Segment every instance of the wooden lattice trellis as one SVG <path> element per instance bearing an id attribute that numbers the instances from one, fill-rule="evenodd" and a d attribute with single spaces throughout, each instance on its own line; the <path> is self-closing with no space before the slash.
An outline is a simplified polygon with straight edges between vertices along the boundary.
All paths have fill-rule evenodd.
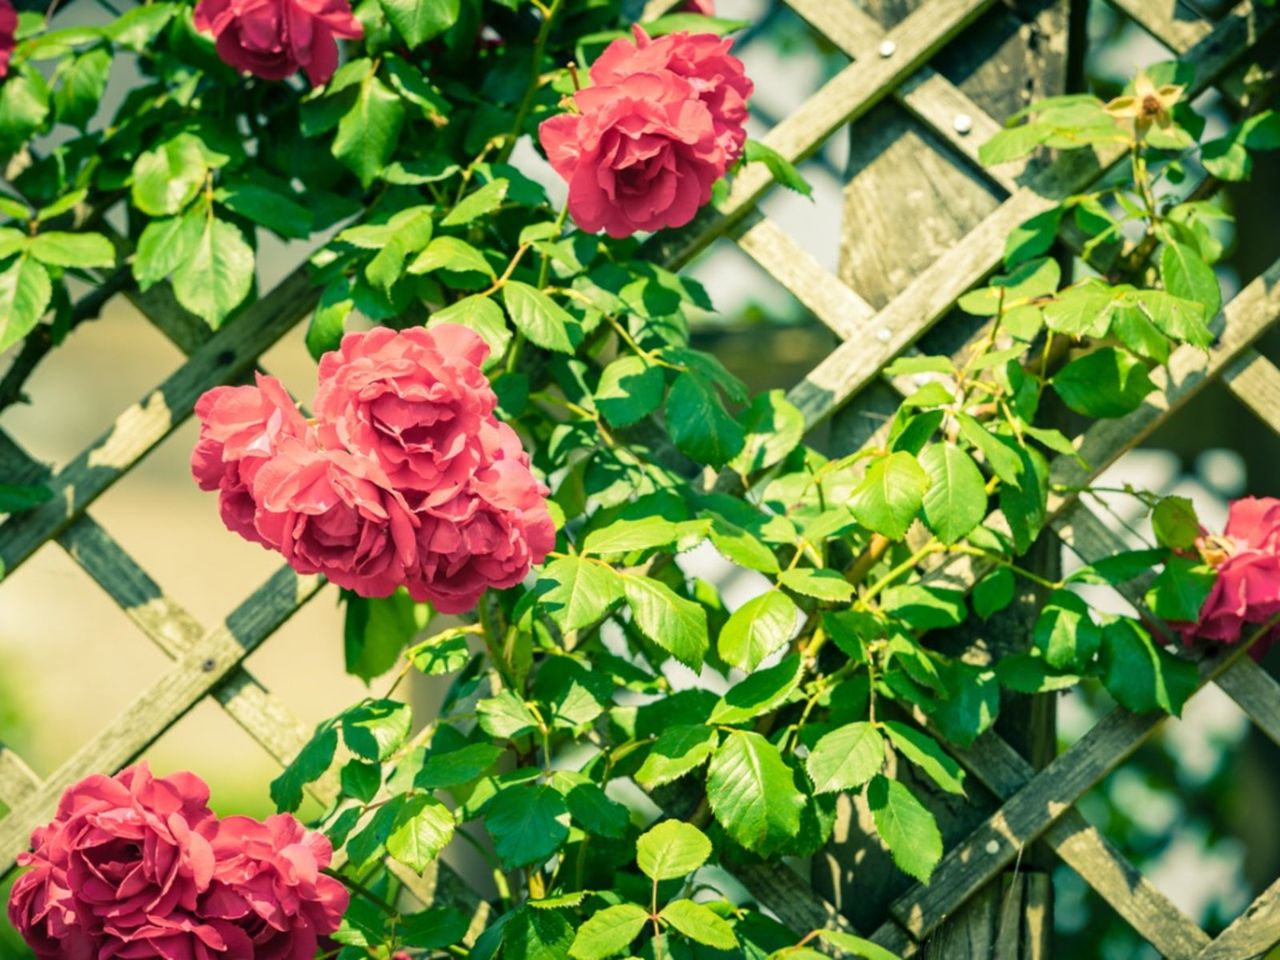
<path id="1" fill-rule="evenodd" d="M 139 294 L 121 277 L 105 278 L 187 354 L 187 361 L 164 382 L 118 416 L 110 429 L 48 481 L 55 498 L 0 525 L 0 565 L 11 573 L 48 540 L 56 540 L 174 664 L 48 778 L 42 782 L 20 757 L 0 743 L 0 802 L 10 809 L 0 821 L 0 874 L 10 869 L 34 825 L 48 818 L 65 786 L 94 771 L 117 770 L 133 760 L 204 697 L 212 697 L 277 760 L 287 762 L 308 738 L 305 726 L 243 667 L 244 660 L 320 589 L 321 583 L 282 568 L 213 628 L 201 624 L 173 600 L 88 512 L 94 501 L 187 418 L 203 390 L 247 375 L 263 352 L 306 316 L 317 300 L 303 266 L 257 303 L 212 335 L 178 306 L 164 285 Z M 1280 880 L 1214 940 L 1141 875 L 1075 808 L 1074 804 L 1158 729 L 1164 717 L 1117 709 L 1039 772 L 993 731 L 956 756 L 1003 805 L 947 853 L 928 886 L 916 885 L 893 901 L 873 940 L 909 956 L 957 912 L 986 892 L 1033 841 L 1044 841 L 1148 941 L 1170 960 L 1242 960 L 1263 955 L 1280 941 Z M 998 267 L 1009 230 L 1099 179 L 1122 154 L 1075 152 L 1039 171 L 1009 166 L 985 174 L 1008 198 L 878 310 L 819 264 L 756 206 L 774 184 L 761 164 L 746 169 L 722 205 L 654 250 L 671 267 L 680 267 L 720 237 L 729 236 L 843 341 L 789 393 L 811 428 L 842 408 L 871 408 L 884 366 L 912 346 L 966 292 Z M 967 159 L 1000 124 L 926 62 L 994 4 L 994 0 L 928 0 L 887 33 L 850 0 L 787 0 L 789 6 L 853 61 L 764 137 L 769 145 L 796 163 L 814 154 L 827 139 L 887 97 L 899 102 L 936 137 Z M 1228 303 L 1217 322 L 1218 342 L 1208 355 L 1184 348 L 1154 377 L 1161 390 L 1127 418 L 1093 424 L 1076 442 L 1083 461 L 1061 456 L 1052 466 L 1053 481 L 1073 488 L 1087 482 L 1213 380 L 1220 380 L 1270 427 L 1280 434 L 1280 370 L 1250 346 L 1280 315 L 1279 259 Z M 1196 68 L 1200 90 L 1218 81 L 1280 21 L 1280 14 L 1245 0 L 1214 21 L 1165 0 L 1111 0 L 1119 9 Z M 785 865 L 745 867 L 737 875 L 762 905 L 797 930 L 851 925 Z M 1202 664 L 1202 683 L 1217 683 L 1268 736 L 1280 743 L 1280 684 L 1238 652 Z M 1053 529 L 1087 561 L 1116 549 L 1115 536 L 1078 499 L 1058 495 L 1050 502 Z M 408 888 L 425 902 L 438 898 L 473 910 L 473 934 L 485 924 L 489 908 L 443 863 L 422 878 L 397 867 Z M 39 477 L 42 469 L 9 438 L 0 433 L 0 465 L 11 483 Z M 930 572 L 951 585 L 972 585 L 986 570 L 966 556 Z M 994 944 L 993 956 L 1028 957 L 1017 929 Z M 651 0 L 651 14 L 673 8 L 677 0 Z M 322 781 L 314 791 L 325 800 L 335 787 Z M 1021 903 L 1045 895 L 1027 884 Z M 953 120 L 963 112 L 972 126 L 959 132 Z M 914 384 L 887 382 L 889 389 L 910 390 Z"/>

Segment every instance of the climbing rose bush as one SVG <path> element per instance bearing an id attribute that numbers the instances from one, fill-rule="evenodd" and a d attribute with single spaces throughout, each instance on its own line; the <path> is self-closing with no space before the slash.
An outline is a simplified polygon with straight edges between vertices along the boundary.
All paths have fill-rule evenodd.
<path id="1" fill-rule="evenodd" d="M 790 929 L 724 874 L 821 854 L 852 797 L 866 814 L 847 822 L 860 846 L 883 846 L 904 877 L 876 876 L 886 884 L 959 882 L 931 810 L 968 801 L 974 787 L 953 754 L 988 734 L 1009 697 L 1093 684 L 1128 711 L 1178 713 L 1201 681 L 1197 661 L 1269 627 L 1277 601 L 1273 502 L 1238 503 L 1225 536 L 1211 537 L 1180 498 L 1126 490 L 1150 516 L 1150 544 L 1059 574 L 1020 560 L 1089 486 L 1129 425 L 1093 426 L 1143 411 L 1168 361 L 1187 371 L 1214 342 L 1222 303 L 1214 271 L 1227 213 L 1192 186 L 1201 167 L 1218 181 L 1247 174 L 1249 151 L 1278 143 L 1276 114 L 1256 111 L 1225 134 L 1194 114 L 1195 81 L 1180 64 L 1155 64 L 1110 104 L 1084 93 L 1029 106 L 977 151 L 988 165 L 1027 160 L 1040 146 L 1130 151 L 1105 179 L 1015 227 L 993 276 L 946 307 L 945 350 L 928 334 L 890 363 L 891 338 L 854 338 L 793 394 L 751 391 L 698 341 L 716 304 L 693 273 L 674 269 L 744 222 L 734 178 L 749 178 L 752 197 L 784 187 L 809 195 L 788 136 L 747 137 L 753 83 L 709 0 L 691 0 L 636 26 L 616 0 L 232 0 L 141 3 L 105 25 L 68 30 L 0 0 L 0 54 L 11 54 L 0 90 L 0 217 L 0 348 L 17 358 L 0 379 L 0 408 L 23 397 L 25 375 L 117 291 L 168 310 L 192 363 L 162 393 L 174 427 L 186 416 L 189 383 L 222 381 L 193 405 L 200 427 L 190 471 L 229 530 L 338 587 L 343 636 L 311 638 L 376 691 L 319 723 L 269 786 L 277 817 L 216 819 L 203 783 L 189 773 L 154 779 L 144 766 L 76 784 L 34 840 L 9 904 L 10 919 L 42 958 L 164 960 L 568 957 L 807 956 L 820 949 L 883 958 L 885 951 L 845 931 Z M 70 489 L 55 472 L 48 485 L 5 486 L 7 543 L 33 542 L 27 523 L 61 529 L 103 486 Z M 870 377 L 866 356 L 880 358 L 883 388 L 908 391 L 855 447 L 846 430 L 810 430 L 835 410 L 841 376 Z M 318 373 L 307 411 L 253 362 L 299 321 Z M 441 858 L 462 841 L 480 845 L 499 894 L 481 910 Z M 760 591 L 741 603 L 694 568 L 712 550 Z M 271 294 L 257 267 L 279 240 L 310 254 Z M 414 673 L 448 686 L 428 717 L 396 694 Z M 1078 584 L 1115 586 L 1134 606 L 1127 616 L 1091 610 Z M 267 592 L 286 605 L 320 587 L 273 576 Z M 102 101 L 118 59 L 129 61 L 129 95 Z M 309 827 L 295 819 L 308 785 L 319 800 Z M 1170 624 L 1210 642 L 1169 643 Z M 1091 435 L 1062 432 L 1064 406 Z M 436 892 L 429 907 L 415 903 L 418 877 Z"/>
<path id="2" fill-rule="evenodd" d="M 315 421 L 307 423 L 278 380 L 259 374 L 256 387 L 218 387 L 205 393 L 195 405 L 202 431 L 192 457 L 192 472 L 202 490 L 219 490 L 219 511 L 228 529 L 281 554 L 299 573 L 320 574 L 363 597 L 387 597 L 400 587 L 447 613 L 470 611 L 485 588 L 514 586 L 554 547 L 554 529 L 545 501 L 550 490 L 535 477 L 517 435 L 493 416 L 497 398 L 481 367 L 490 350 L 478 334 L 454 323 L 397 332 L 383 328 L 345 336 L 339 349 L 320 358 Z"/>
<path id="3" fill-rule="evenodd" d="M 273 816 L 265 824 L 242 816 L 219 821 L 208 806 L 209 788 L 199 777 L 187 772 L 156 779 L 144 762 L 111 777 L 94 774 L 64 791 L 54 820 L 33 832 L 31 852 L 19 855 L 19 864 L 32 868 L 18 879 L 10 895 L 8 911 L 11 922 L 40 958 L 163 958 L 167 960 L 313 957 L 319 937 L 334 933 L 349 900 L 343 885 L 319 872 L 331 862 L 332 846 L 322 834 L 307 830 L 290 815 Z"/>
<path id="4" fill-rule="evenodd" d="M 328 82 L 338 65 L 338 47 L 336 38 L 357 39 L 363 36 L 363 27 L 355 17 L 347 0 L 200 0 L 194 12 L 194 21 L 197 29 L 215 36 L 218 55 L 231 66 L 268 80 L 281 80 L 303 69 L 311 84 L 318 86 Z"/>

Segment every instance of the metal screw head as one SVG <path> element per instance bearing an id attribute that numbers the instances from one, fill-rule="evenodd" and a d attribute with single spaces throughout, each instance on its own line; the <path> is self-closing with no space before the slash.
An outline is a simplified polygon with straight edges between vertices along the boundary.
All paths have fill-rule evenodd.
<path id="1" fill-rule="evenodd" d="M 881 343 L 888 343 L 891 339 L 891 333 L 889 329 L 882 327 L 877 330 L 876 337 Z"/>
<path id="2" fill-rule="evenodd" d="M 893 55 L 896 51 L 896 44 L 894 41 L 885 39 L 879 46 L 879 53 L 881 57 L 887 58 Z"/>
<path id="3" fill-rule="evenodd" d="M 993 856 L 999 852 L 1000 846 L 997 840 L 992 839 L 986 844 L 985 849 L 986 853 Z"/>
<path id="4" fill-rule="evenodd" d="M 970 115 L 963 113 L 959 113 L 954 117 L 953 124 L 954 128 L 959 134 L 964 135 L 970 133 L 973 127 L 973 120 Z"/>

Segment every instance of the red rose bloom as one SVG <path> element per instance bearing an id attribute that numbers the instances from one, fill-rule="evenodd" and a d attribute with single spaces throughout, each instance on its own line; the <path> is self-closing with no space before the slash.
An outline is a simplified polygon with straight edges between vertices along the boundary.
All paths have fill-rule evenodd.
<path id="1" fill-rule="evenodd" d="M 355 39 L 363 37 L 363 30 L 346 0 L 201 0 L 193 14 L 197 30 L 215 35 L 217 51 L 222 60 L 231 66 L 269 80 L 282 80 L 302 68 L 313 85 L 324 85 L 334 73 L 338 60 L 336 37 Z"/>
<path id="2" fill-rule="evenodd" d="M 201 905 L 205 915 L 235 924 L 252 942 L 252 951 L 244 955 L 253 960 L 308 960 L 317 954 L 319 938 L 336 932 L 348 904 L 349 896 L 341 882 L 320 872 L 332 862 L 331 842 L 321 833 L 308 830 L 290 814 L 271 816 L 264 822 L 241 816 L 227 817 L 220 822 L 212 844 L 216 859 L 215 884 Z"/>
<path id="3" fill-rule="evenodd" d="M 15 37 L 18 21 L 17 13 L 10 0 L 0 0 L 0 77 L 4 77 L 8 72 L 9 63 L 16 45 Z"/>
<path id="4" fill-rule="evenodd" d="M 401 495 L 392 489 L 377 465 L 342 450 L 319 450 L 292 438 L 284 440 L 278 454 L 260 467 L 254 477 L 252 495 L 257 507 L 254 524 L 261 537 L 281 552 L 288 563 L 301 574 L 322 574 L 331 581 L 367 597 L 388 597 L 404 580 L 404 568 L 413 563 L 415 555 L 414 521 Z"/>
<path id="5" fill-rule="evenodd" d="M 109 777 L 94 774 L 65 791 L 53 821 L 32 834 L 33 853 L 19 855 L 18 864 L 35 868 L 18 880 L 10 896 L 9 915 L 14 925 L 40 957 L 79 958 L 164 958 L 168 960 L 207 960 L 223 953 L 247 957 L 248 940 L 234 925 L 201 916 L 200 899 L 211 887 L 214 871 L 213 838 L 217 823 L 207 804 L 209 791 L 203 781 L 189 772 L 155 779 L 143 763 Z"/>
<path id="6" fill-rule="evenodd" d="M 496 406 L 496 397 L 480 366 L 489 351 L 484 341 L 474 332 L 457 324 L 442 324 L 430 329 L 414 328 L 399 332 L 384 328 L 346 335 L 339 350 L 325 354 L 320 363 L 316 410 L 321 441 L 325 447 L 358 450 L 371 454 L 397 489 L 423 491 L 429 503 L 442 503 L 458 493 L 478 464 L 480 451 L 474 437 Z"/>
<path id="7" fill-rule="evenodd" d="M 669 70 L 633 74 L 613 85 L 588 87 L 574 95 L 579 114 L 560 114 L 541 123 L 539 137 L 552 166 L 569 184 L 568 207 L 576 223 L 588 233 L 603 229 L 613 238 L 687 224 L 711 197 L 712 186 L 729 165 L 723 146 L 719 143 L 710 109 L 697 98 L 694 86 Z"/>
<path id="8" fill-rule="evenodd" d="M 614 40 L 602 53 L 589 70 L 592 82 L 599 86 L 621 83 L 634 74 L 670 71 L 690 83 L 695 97 L 709 108 L 718 141 L 724 150 L 726 167 L 735 162 L 741 154 L 746 140 L 747 101 L 754 89 L 741 61 L 729 53 L 734 40 L 707 34 L 674 33 L 652 40 L 640 26 L 633 26 L 634 43 L 624 39 Z"/>
<path id="9" fill-rule="evenodd" d="M 1280 500 L 1272 498 L 1246 498 L 1232 502 L 1223 536 L 1203 536 L 1198 544 L 1202 557 L 1217 569 L 1218 577 L 1202 606 L 1197 624 L 1175 624 L 1187 642 L 1197 638 L 1233 644 L 1250 635 L 1248 627 L 1265 624 L 1280 611 Z M 1260 658 L 1280 632 L 1277 630 L 1254 646 L 1252 652 Z"/>
<path id="10" fill-rule="evenodd" d="M 555 529 L 546 506 L 547 488 L 534 478 L 517 435 L 505 423 L 489 422 L 482 432 L 486 465 L 476 472 L 467 488 L 447 503 L 419 509 L 418 562 L 407 587 L 414 599 L 431 602 L 442 613 L 461 613 L 473 608 L 486 587 L 509 588 L 524 579 L 533 563 L 540 563 L 554 546 Z"/>
<path id="11" fill-rule="evenodd" d="M 683 8 L 685 11 L 699 14 L 706 16 L 715 16 L 715 0 L 686 0 Z"/>
<path id="12" fill-rule="evenodd" d="M 195 413 L 201 421 L 200 438 L 192 456 L 192 471 L 202 491 L 218 490 L 220 514 L 226 526 L 246 539 L 268 546 L 273 545 L 260 535 L 255 524 L 256 504 L 250 490 L 258 468 L 277 452 L 280 441 L 286 437 L 301 439 L 308 435 L 308 426 L 282 384 L 274 377 L 258 374 L 256 386 L 220 386 L 207 391 L 195 404 Z"/>

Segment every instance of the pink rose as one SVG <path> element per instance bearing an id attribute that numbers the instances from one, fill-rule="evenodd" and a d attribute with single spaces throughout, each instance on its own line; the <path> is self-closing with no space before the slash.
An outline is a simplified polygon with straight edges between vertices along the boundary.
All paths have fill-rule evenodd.
<path id="1" fill-rule="evenodd" d="M 1197 624 L 1175 624 L 1187 642 L 1196 638 L 1232 644 L 1246 638 L 1253 632 L 1247 627 L 1263 625 L 1280 612 L 1280 500 L 1272 498 L 1246 498 L 1232 502 L 1223 536 L 1204 536 L 1197 543 L 1202 557 L 1217 569 L 1218 577 L 1201 608 Z M 1252 648 L 1253 655 L 1260 657 L 1280 633 L 1277 629 Z"/>
<path id="2" fill-rule="evenodd" d="M 745 125 L 748 116 L 747 101 L 754 89 L 741 61 L 729 53 L 734 41 L 707 33 L 695 34 L 680 32 L 652 40 L 639 25 L 633 27 L 634 43 L 625 39 L 614 40 L 602 53 L 589 70 L 592 81 L 597 86 L 618 84 L 634 74 L 670 71 L 690 83 L 695 97 L 709 108 L 718 141 L 724 151 L 725 166 L 732 165 L 742 153 L 747 136 Z M 711 14 L 711 9 L 698 11 Z"/>
<path id="3" fill-rule="evenodd" d="M 0 0 L 0 77 L 4 77 L 8 72 L 9 63 L 16 45 L 15 37 L 18 21 L 17 13 L 10 0 Z"/>
<path id="4" fill-rule="evenodd" d="M 302 68 L 313 85 L 324 85 L 334 73 L 338 60 L 336 37 L 355 39 L 363 36 L 362 25 L 354 16 L 347 0 L 201 0 L 193 14 L 197 30 L 215 35 L 217 51 L 222 60 L 231 66 L 269 80 L 282 80 Z"/>
<path id="5" fill-rule="evenodd" d="M 252 496 L 257 505 L 255 524 L 260 537 L 280 551 L 288 563 L 301 574 L 321 573 L 333 582 L 367 597 L 387 597 L 404 581 L 405 570 L 415 559 L 414 520 L 400 494 L 393 490 L 376 464 L 342 450 L 320 450 L 294 438 L 285 438 L 277 455 L 259 467 L 253 481 Z"/>
<path id="6" fill-rule="evenodd" d="M 202 903 L 203 914 L 233 923 L 252 940 L 252 960 L 289 960 L 315 957 L 319 939 L 336 931 L 348 904 L 348 894 L 341 882 L 320 872 L 332 862 L 332 843 L 321 833 L 308 830 L 290 814 L 271 816 L 264 823 L 241 815 L 222 819 L 212 843 L 216 859 L 215 885 Z"/>
<path id="7" fill-rule="evenodd" d="M 729 160 L 717 137 L 713 116 L 691 83 L 668 70 L 632 74 L 612 85 L 590 87 L 574 94 L 579 113 L 557 115 L 540 124 L 540 140 L 553 167 L 569 184 L 569 209 L 576 223 L 587 232 L 605 231 L 613 238 L 687 224 L 710 198 L 713 184 L 725 173 Z"/>
<path id="8" fill-rule="evenodd" d="M 250 491 L 256 471 L 275 453 L 283 437 L 305 438 L 309 427 L 282 384 L 273 377 L 257 374 L 257 386 L 220 386 L 207 391 L 196 403 L 195 412 L 201 423 L 200 437 L 191 459 L 192 471 L 202 491 L 219 490 L 219 510 L 226 526 L 246 539 L 271 546 L 258 532 L 255 523 L 256 505 Z"/>
<path id="9" fill-rule="evenodd" d="M 715 16 L 715 0 L 686 0 L 683 6 L 683 10 L 689 12 L 699 14 L 706 16 Z"/>
<path id="10" fill-rule="evenodd" d="M 430 329 L 414 328 L 398 332 L 384 328 L 345 335 L 339 350 L 325 354 L 319 365 L 320 386 L 316 396 L 316 415 L 320 422 L 319 435 L 324 446 L 358 451 L 373 456 L 397 489 L 423 491 L 429 503 L 445 502 L 460 490 L 478 464 L 479 450 L 474 438 L 497 404 L 495 395 L 480 366 L 490 351 L 479 335 L 460 325 L 442 324 Z"/>
<path id="11" fill-rule="evenodd" d="M 230 923 L 202 918 L 199 901 L 212 885 L 215 863 L 212 842 L 218 825 L 208 806 L 208 787 L 189 772 L 155 779 L 143 763 L 109 777 L 94 774 L 65 791 L 52 822 L 32 833 L 32 853 L 19 855 L 18 864 L 35 868 L 16 883 L 9 904 L 10 920 L 40 956 L 108 960 L 113 957 L 205 960 L 223 952 L 247 957 L 248 939 Z"/>
<path id="12" fill-rule="evenodd" d="M 476 472 L 466 490 L 444 504 L 419 508 L 418 563 L 407 586 L 414 599 L 431 602 L 442 613 L 460 613 L 472 610 L 486 587 L 508 588 L 522 581 L 533 563 L 540 563 L 554 546 L 555 529 L 546 506 L 547 488 L 534 478 L 517 435 L 505 424 L 490 422 L 482 433 L 486 465 Z"/>

